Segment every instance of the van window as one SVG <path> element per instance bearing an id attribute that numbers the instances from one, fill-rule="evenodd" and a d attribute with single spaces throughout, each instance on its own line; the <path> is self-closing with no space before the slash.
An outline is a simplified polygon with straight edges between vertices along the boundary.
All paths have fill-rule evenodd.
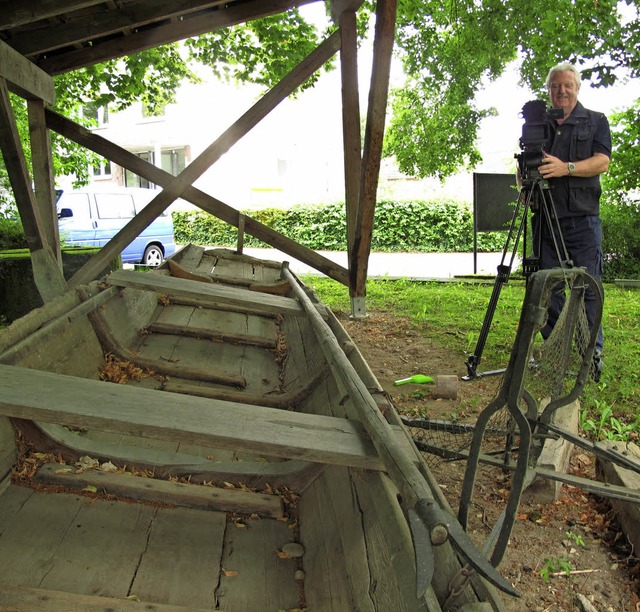
<path id="1" fill-rule="evenodd" d="M 132 196 L 128 194 L 101 194 L 96 193 L 95 195 L 98 217 L 102 219 L 131 219 L 135 214 L 135 210 Z"/>
<path id="2" fill-rule="evenodd" d="M 59 203 L 60 208 L 68 208 L 72 209 L 74 219 L 77 220 L 91 219 L 91 215 L 89 201 L 89 195 L 85 193 L 80 193 L 68 192 L 63 194 L 62 199 Z"/>
<path id="3" fill-rule="evenodd" d="M 145 198 L 138 199 L 135 203 L 136 213 L 138 213 L 148 205 L 160 192 L 160 191 L 149 190 L 149 198 L 143 197 Z M 169 214 L 169 210 L 165 209 L 158 217 L 167 217 Z"/>

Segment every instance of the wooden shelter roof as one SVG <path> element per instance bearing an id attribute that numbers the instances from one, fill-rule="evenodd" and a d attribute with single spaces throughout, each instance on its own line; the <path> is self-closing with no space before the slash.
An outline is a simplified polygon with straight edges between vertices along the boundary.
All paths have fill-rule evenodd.
<path id="1" fill-rule="evenodd" d="M 172 42 L 281 12 L 316 0 L 67 0 L 31 0 L 0 2 L 0 39 L 49 74 L 53 75 L 84 67 Z"/>
<path id="2" fill-rule="evenodd" d="M 177 198 L 182 196 L 239 229 L 239 244 L 245 231 L 350 287 L 353 316 L 364 316 L 368 257 L 370 252 L 396 14 L 396 0 L 377 0 L 373 59 L 364 141 L 360 132 L 356 13 L 364 0 L 329 0 L 336 29 L 175 178 L 49 109 L 55 100 L 53 76 L 180 40 L 282 12 L 317 0 L 34 0 L 6 0 L 0 3 L 0 145 L 29 246 L 36 284 L 45 303 L 68 288 L 95 278 L 114 257 Z M 244 215 L 230 206 L 195 189 L 192 184 L 231 147 L 336 53 L 340 56 L 345 184 L 346 231 L 349 254 L 348 270 Z M 68 282 L 62 275 L 49 130 L 55 131 L 102 156 L 164 188 L 161 192 Z M 8 93 L 9 89 L 28 101 L 33 177 L 29 171 Z"/>

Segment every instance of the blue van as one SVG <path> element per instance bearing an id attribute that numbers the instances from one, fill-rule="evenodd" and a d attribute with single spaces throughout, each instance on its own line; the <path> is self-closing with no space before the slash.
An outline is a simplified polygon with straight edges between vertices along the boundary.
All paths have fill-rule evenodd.
<path id="1" fill-rule="evenodd" d="M 159 192 L 154 190 L 139 188 L 113 187 L 89 187 L 71 191 L 63 190 L 58 197 L 57 206 L 60 237 L 67 245 L 103 246 L 131 220 L 133 216 L 148 204 Z M 165 258 L 175 254 L 174 230 L 171 214 L 166 210 L 123 250 L 121 255 L 123 263 L 139 263 L 149 266 L 159 266 Z"/>

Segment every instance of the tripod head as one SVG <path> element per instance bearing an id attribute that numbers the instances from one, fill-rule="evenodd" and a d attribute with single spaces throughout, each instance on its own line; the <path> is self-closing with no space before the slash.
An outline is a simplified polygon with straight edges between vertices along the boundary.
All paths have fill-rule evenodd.
<path id="1" fill-rule="evenodd" d="M 540 100 L 533 100 L 526 103 L 521 110 L 525 121 L 522 128 L 522 134 L 519 142 L 522 152 L 514 156 L 518 162 L 518 168 L 523 184 L 542 181 L 543 179 L 538 169 L 543 160 L 545 151 L 549 149 L 552 143 L 552 127 L 550 120 L 563 118 L 564 114 L 563 109 L 548 109 L 544 101 Z"/>

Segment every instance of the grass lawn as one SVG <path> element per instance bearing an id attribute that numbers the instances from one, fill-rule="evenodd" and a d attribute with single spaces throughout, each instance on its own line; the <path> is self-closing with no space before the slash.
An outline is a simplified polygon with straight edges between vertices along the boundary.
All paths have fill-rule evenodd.
<path id="1" fill-rule="evenodd" d="M 586 385 L 581 402 L 582 407 L 581 423 L 586 435 L 600 439 L 637 440 L 640 433 L 640 291 L 605 284 L 603 326 L 605 337 L 604 358 L 605 368 L 599 383 L 590 382 Z M 367 285 L 366 307 L 368 312 L 378 311 L 411 318 L 419 324 L 432 341 L 461 354 L 461 363 L 474 351 L 493 288 L 493 283 L 481 284 L 466 282 L 417 282 L 405 280 L 370 280 Z M 523 281 L 510 280 L 502 289 L 492 324 L 482 356 L 482 370 L 505 367 L 508 361 L 520 314 L 524 293 Z M 315 289 L 321 299 L 332 309 L 350 311 L 350 301 L 347 288 L 327 278 L 308 275 L 303 280 Z"/>

